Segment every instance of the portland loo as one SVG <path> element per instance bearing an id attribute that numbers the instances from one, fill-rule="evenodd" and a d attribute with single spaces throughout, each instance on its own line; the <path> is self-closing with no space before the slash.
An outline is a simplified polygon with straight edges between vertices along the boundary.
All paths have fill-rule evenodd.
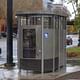
<path id="1" fill-rule="evenodd" d="M 63 70 L 65 70 L 66 66 L 66 51 L 65 51 L 66 49 L 65 44 L 66 28 L 66 14 L 62 13 L 61 14 L 52 12 L 44 11 L 38 11 L 40 12 L 36 11 L 38 12 L 19 12 L 17 13 L 18 21 L 18 63 L 19 69 L 30 70 L 40 72 L 42 73 L 47 72 L 53 72 Z"/>

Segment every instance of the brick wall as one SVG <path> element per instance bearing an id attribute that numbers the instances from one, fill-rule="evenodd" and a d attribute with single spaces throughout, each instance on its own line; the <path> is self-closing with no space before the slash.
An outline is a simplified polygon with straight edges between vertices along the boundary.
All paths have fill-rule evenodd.
<path id="1" fill-rule="evenodd" d="M 15 16 L 17 10 L 18 11 L 28 11 L 26 10 L 31 11 L 41 10 L 43 8 L 43 4 L 42 0 L 13 0 L 13 12 Z M 0 12 L 0 16 L 3 15 L 1 16 L 6 16 L 7 10 L 6 12 L 7 8 L 7 0 L 0 0 L 0 10 L 1 8 Z"/>

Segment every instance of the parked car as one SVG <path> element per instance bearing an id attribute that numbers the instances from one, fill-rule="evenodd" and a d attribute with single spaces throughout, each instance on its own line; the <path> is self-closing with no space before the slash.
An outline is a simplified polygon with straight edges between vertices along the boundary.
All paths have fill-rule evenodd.
<path id="1" fill-rule="evenodd" d="M 73 41 L 71 37 L 69 36 L 67 37 L 66 38 L 66 45 L 72 45 Z"/>
<path id="2" fill-rule="evenodd" d="M 1 36 L 4 37 L 6 37 L 6 35 L 7 37 L 6 32 L 1 32 Z"/>

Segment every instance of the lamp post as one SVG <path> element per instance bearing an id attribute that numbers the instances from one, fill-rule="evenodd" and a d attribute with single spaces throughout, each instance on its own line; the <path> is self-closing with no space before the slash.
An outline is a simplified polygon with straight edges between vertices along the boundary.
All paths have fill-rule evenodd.
<path id="1" fill-rule="evenodd" d="M 13 34 L 12 30 L 13 16 L 13 0 L 7 0 L 7 61 L 5 65 L 9 67 L 16 65 L 13 63 L 13 39 L 12 32 Z"/>

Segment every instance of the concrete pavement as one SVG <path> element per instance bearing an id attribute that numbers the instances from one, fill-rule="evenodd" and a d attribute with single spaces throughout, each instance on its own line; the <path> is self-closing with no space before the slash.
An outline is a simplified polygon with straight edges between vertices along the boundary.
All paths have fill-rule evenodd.
<path id="1" fill-rule="evenodd" d="M 34 75 L 32 72 L 24 70 L 19 71 L 19 70 L 17 66 L 16 64 L 16 66 L 12 68 L 7 68 L 3 66 L 5 65 L 0 65 L 0 80 L 74 80 L 75 78 L 75 80 L 79 79 L 80 80 L 80 67 L 79 66 L 71 67 L 67 67 L 67 68 L 66 72 L 61 71 L 63 72 L 60 72 L 52 73 L 38 74 L 34 73 Z"/>

